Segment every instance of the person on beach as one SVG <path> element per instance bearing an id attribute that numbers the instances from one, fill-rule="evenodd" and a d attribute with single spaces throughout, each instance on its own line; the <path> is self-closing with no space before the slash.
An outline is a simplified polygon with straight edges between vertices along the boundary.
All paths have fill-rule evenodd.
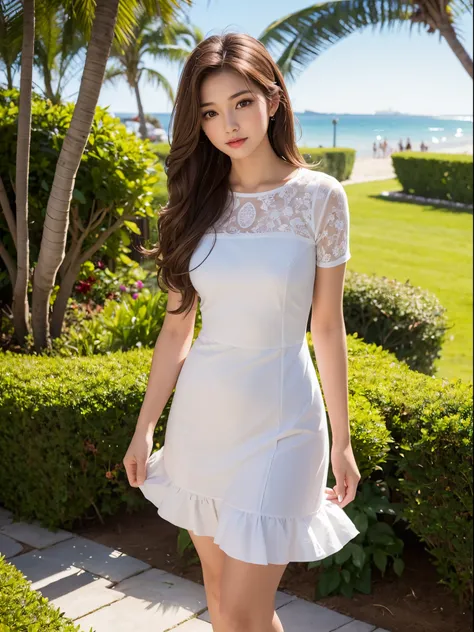
<path id="1" fill-rule="evenodd" d="M 376 158 L 377 156 L 377 145 L 376 141 L 374 141 L 373 146 L 373 158 Z"/>
<path id="2" fill-rule="evenodd" d="M 238 632 L 284 632 L 275 608 L 276 591 L 289 562 L 317 561 L 336 553 L 360 533 L 343 508 L 353 501 L 361 478 L 353 453 L 349 426 L 346 337 L 342 305 L 346 261 L 350 260 L 348 199 L 343 185 L 331 176 L 306 163 L 297 146 L 292 106 L 281 70 L 261 41 L 243 33 L 213 35 L 200 42 L 188 56 L 181 73 L 173 113 L 172 143 L 166 161 L 168 201 L 158 216 L 158 242 L 152 250 L 138 249 L 156 260 L 159 288 L 169 293 L 166 310 L 153 355 L 146 393 L 124 462 L 130 486 L 138 487 L 166 521 L 187 530 L 201 562 L 208 608 L 214 630 Z M 163 446 L 152 453 L 155 427 L 174 389 Z M 305 335 L 309 322 L 328 413 Z M 193 344 L 199 302 L 203 324 Z M 330 462 L 337 485 L 326 487 Z"/>
<path id="3" fill-rule="evenodd" d="M 407 141 L 405 149 L 408 151 L 412 150 L 412 146 L 411 143 L 410 138 L 407 138 Z"/>
<path id="4" fill-rule="evenodd" d="M 399 150 L 400 152 L 404 151 L 404 146 L 403 141 L 404 140 L 400 139 L 398 145 Z"/>

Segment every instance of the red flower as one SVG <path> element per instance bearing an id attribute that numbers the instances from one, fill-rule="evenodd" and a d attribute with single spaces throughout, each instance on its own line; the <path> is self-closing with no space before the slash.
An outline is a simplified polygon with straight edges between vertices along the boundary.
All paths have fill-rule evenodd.
<path id="1" fill-rule="evenodd" d="M 84 294 L 86 294 L 90 291 L 91 287 L 91 283 L 86 281 L 80 281 L 75 287 L 76 292 Z"/>

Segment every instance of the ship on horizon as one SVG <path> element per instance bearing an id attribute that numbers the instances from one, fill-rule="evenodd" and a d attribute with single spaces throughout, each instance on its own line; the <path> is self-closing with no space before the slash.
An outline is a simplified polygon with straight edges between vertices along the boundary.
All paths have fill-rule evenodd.
<path id="1" fill-rule="evenodd" d="M 374 114 L 377 115 L 394 115 L 399 116 L 404 114 L 391 108 L 387 109 L 389 110 L 376 110 Z"/>

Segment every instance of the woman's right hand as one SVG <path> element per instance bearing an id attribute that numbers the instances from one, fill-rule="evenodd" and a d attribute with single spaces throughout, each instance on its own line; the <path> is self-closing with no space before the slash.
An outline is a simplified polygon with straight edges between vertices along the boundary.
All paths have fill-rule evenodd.
<path id="1" fill-rule="evenodd" d="M 136 430 L 123 460 L 129 483 L 133 487 L 137 487 L 143 484 L 146 479 L 146 464 L 151 453 L 153 445 L 153 431 L 145 432 Z"/>

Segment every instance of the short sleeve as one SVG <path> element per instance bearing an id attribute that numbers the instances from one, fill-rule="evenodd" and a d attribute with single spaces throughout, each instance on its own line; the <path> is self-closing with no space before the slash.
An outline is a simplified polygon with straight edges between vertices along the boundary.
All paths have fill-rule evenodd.
<path id="1" fill-rule="evenodd" d="M 349 209 L 347 195 L 341 183 L 331 176 L 329 187 L 324 186 L 324 196 L 322 191 L 316 196 L 314 212 L 315 218 L 316 262 L 317 267 L 334 267 L 349 260 L 351 256 L 349 245 L 349 232 L 350 226 Z"/>

